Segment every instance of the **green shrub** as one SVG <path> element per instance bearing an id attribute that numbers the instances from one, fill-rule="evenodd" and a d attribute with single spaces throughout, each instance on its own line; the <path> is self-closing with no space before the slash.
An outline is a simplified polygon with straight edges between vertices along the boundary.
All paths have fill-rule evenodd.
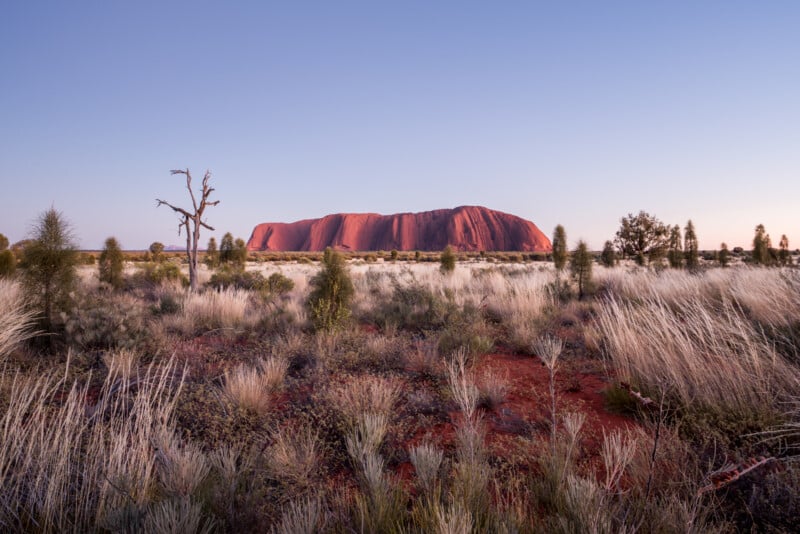
<path id="1" fill-rule="evenodd" d="M 165 282 L 172 281 L 180 281 L 183 286 L 188 285 L 188 278 L 181 272 L 180 268 L 177 264 L 169 262 L 164 262 L 160 263 L 145 263 L 140 266 L 138 271 L 134 277 L 135 281 L 153 285 L 159 285 Z"/>
<path id="2" fill-rule="evenodd" d="M 457 259 L 451 247 L 448 244 L 443 251 L 440 257 L 440 270 L 443 274 L 447 274 L 452 273 L 455 269 L 456 261 Z"/>
<path id="3" fill-rule="evenodd" d="M 81 298 L 71 312 L 66 316 L 65 327 L 66 340 L 71 345 L 86 350 L 121 348 L 131 349 L 136 348 L 149 341 L 152 337 L 147 325 L 145 309 L 127 298 L 89 297 Z"/>
<path id="4" fill-rule="evenodd" d="M 34 237 L 23 250 L 21 266 L 23 270 L 23 281 L 31 301 L 41 310 L 42 329 L 49 334 L 53 332 L 58 311 L 67 311 L 71 305 L 71 293 L 75 285 L 78 256 L 71 228 L 61 213 L 52 208 L 40 215 L 34 226 Z"/>
<path id="5" fill-rule="evenodd" d="M 285 295 L 293 289 L 295 285 L 293 281 L 279 272 L 274 272 L 266 280 L 268 290 L 271 294 L 279 296 Z"/>
<path id="6" fill-rule="evenodd" d="M 5 277 L 9 277 L 13 275 L 16 269 L 16 258 L 11 250 L 8 249 L 0 251 L 0 278 Z"/>
<path id="7" fill-rule="evenodd" d="M 124 262 L 124 257 L 119 244 L 114 237 L 109 237 L 105 242 L 104 248 L 100 255 L 99 268 L 99 277 L 102 282 L 106 282 L 115 288 L 121 288 L 124 282 L 123 276 Z"/>
<path id="8" fill-rule="evenodd" d="M 312 290 L 307 301 L 307 307 L 315 329 L 320 330 L 333 330 L 339 328 L 351 315 L 350 305 L 354 292 L 353 284 L 347 269 L 342 255 L 334 251 L 329 247 L 325 251 L 322 261 L 322 269 L 311 281 Z"/>

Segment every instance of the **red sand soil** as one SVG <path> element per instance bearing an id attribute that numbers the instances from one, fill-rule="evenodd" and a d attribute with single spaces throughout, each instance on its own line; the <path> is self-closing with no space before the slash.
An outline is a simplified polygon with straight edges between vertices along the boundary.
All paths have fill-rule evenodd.
<path id="1" fill-rule="evenodd" d="M 483 357 L 476 370 L 479 383 L 483 373 L 489 373 L 503 378 L 508 387 L 506 398 L 500 405 L 491 410 L 483 410 L 483 418 L 487 425 L 487 447 L 492 456 L 504 458 L 524 458 L 531 463 L 536 455 L 532 449 L 538 449 L 548 442 L 550 413 L 549 376 L 546 368 L 538 357 L 508 353 L 497 353 Z M 564 362 L 556 375 L 557 413 L 562 415 L 568 412 L 582 412 L 587 416 L 580 435 L 584 465 L 597 467 L 604 433 L 631 427 L 637 423 L 630 418 L 606 411 L 602 391 L 608 385 L 601 369 L 589 362 Z M 423 441 L 432 439 L 441 447 L 448 449 L 455 448 L 455 429 L 461 416 L 460 412 L 450 412 L 448 422 L 436 425 L 419 432 L 404 445 L 407 450 Z M 413 486 L 414 468 L 408 461 L 395 468 L 396 475 L 408 487 Z"/>
<path id="2" fill-rule="evenodd" d="M 464 206 L 456 208 L 416 213 L 404 213 L 391 215 L 367 214 L 334 214 L 318 219 L 311 219 L 290 223 L 263 223 L 255 226 L 247 245 L 248 250 L 291 251 L 320 251 L 328 247 L 340 250 L 366 251 L 371 250 L 401 250 L 440 251 L 450 244 L 455 250 L 468 251 L 488 250 L 497 251 L 548 252 L 552 249 L 550 241 L 532 222 L 513 215 L 475 206 Z"/>

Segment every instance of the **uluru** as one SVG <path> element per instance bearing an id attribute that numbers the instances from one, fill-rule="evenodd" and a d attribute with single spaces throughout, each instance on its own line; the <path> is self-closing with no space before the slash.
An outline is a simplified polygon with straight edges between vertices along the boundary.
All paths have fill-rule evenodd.
<path id="1" fill-rule="evenodd" d="M 462 206 L 452 209 L 443 209 L 423 212 L 382 215 L 373 213 L 333 214 L 317 219 L 308 219 L 290 223 L 262 223 L 255 227 L 247 244 L 248 251 L 321 251 L 328 247 L 346 251 L 399 250 L 439 251 L 449 245 L 458 251 L 504 251 L 551 252 L 551 242 L 533 222 L 514 215 L 476 206 Z"/>

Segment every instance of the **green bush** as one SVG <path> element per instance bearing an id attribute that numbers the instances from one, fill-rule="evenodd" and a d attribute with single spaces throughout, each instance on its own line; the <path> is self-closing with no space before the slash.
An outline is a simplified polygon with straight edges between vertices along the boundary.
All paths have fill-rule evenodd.
<path id="1" fill-rule="evenodd" d="M 9 277 L 13 275 L 16 269 L 16 258 L 11 250 L 8 249 L 0 251 L 0 278 L 5 277 Z"/>
<path id="2" fill-rule="evenodd" d="M 333 330 L 341 327 L 351 314 L 350 306 L 354 292 L 353 284 L 345 264 L 344 256 L 327 247 L 322 260 L 322 269 L 311 281 L 312 290 L 307 301 L 307 307 L 314 326 L 316 330 Z"/>
<path id="3" fill-rule="evenodd" d="M 114 237 L 109 237 L 105 242 L 104 248 L 100 255 L 99 268 L 99 277 L 102 282 L 106 282 L 115 288 L 122 288 L 124 281 L 123 275 L 124 263 L 124 257 L 119 244 Z"/>
<path id="4" fill-rule="evenodd" d="M 455 269 L 456 261 L 457 259 L 451 247 L 448 244 L 443 251 L 440 257 L 440 270 L 443 274 L 447 274 L 452 273 Z"/>
<path id="5" fill-rule="evenodd" d="M 151 333 L 147 327 L 145 309 L 127 299 L 96 297 L 83 297 L 66 317 L 65 326 L 66 341 L 71 345 L 86 350 L 121 348 L 134 349 L 151 340 Z"/>
<path id="6" fill-rule="evenodd" d="M 177 264 L 169 262 L 163 262 L 161 263 L 145 263 L 139 266 L 139 270 L 134 277 L 136 282 L 142 282 L 152 285 L 159 285 L 165 282 L 172 281 L 180 281 L 182 285 L 188 286 L 188 278 L 181 272 L 180 268 Z"/>
<path id="7" fill-rule="evenodd" d="M 35 306 L 41 310 L 41 324 L 43 331 L 53 333 L 58 312 L 67 311 L 71 305 L 71 294 L 75 286 L 78 255 L 70 225 L 61 213 L 52 208 L 40 215 L 34 226 L 33 239 L 24 247 L 21 265 L 23 269 L 23 281 L 28 294 Z M 52 337 L 50 337 L 52 349 Z"/>

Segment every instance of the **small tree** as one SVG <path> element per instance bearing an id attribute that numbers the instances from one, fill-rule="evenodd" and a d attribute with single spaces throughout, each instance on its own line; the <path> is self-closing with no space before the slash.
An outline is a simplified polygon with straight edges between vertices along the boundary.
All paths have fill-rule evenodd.
<path id="1" fill-rule="evenodd" d="M 668 260 L 671 268 L 682 268 L 684 259 L 681 233 L 679 225 L 675 225 L 670 228 L 669 248 L 668 255 Z"/>
<path id="2" fill-rule="evenodd" d="M 219 258 L 220 264 L 227 264 L 232 262 L 234 257 L 234 237 L 230 232 L 226 232 L 223 237 L 220 244 L 220 249 Z"/>
<path id="3" fill-rule="evenodd" d="M 392 249 L 390 253 L 390 260 L 393 262 L 397 261 L 398 257 L 398 250 L 396 249 Z"/>
<path id="4" fill-rule="evenodd" d="M 757 265 L 768 265 L 770 262 L 770 253 L 769 255 L 770 241 L 769 236 L 767 235 L 763 224 L 758 224 L 755 230 L 755 235 L 753 241 L 752 262 Z"/>
<path id="5" fill-rule="evenodd" d="M 325 250 L 322 260 L 322 270 L 312 278 L 310 284 L 312 289 L 307 302 L 307 308 L 316 330 L 330 331 L 338 328 L 351 316 L 350 305 L 354 292 L 353 284 L 346 266 L 344 257 L 329 247 Z"/>
<path id="6" fill-rule="evenodd" d="M 5 235 L 0 234 L 0 278 L 5 277 L 10 277 L 15 272 L 16 266 L 16 258 L 12 251 L 8 249 L 9 242 Z"/>
<path id="7" fill-rule="evenodd" d="M 456 263 L 456 257 L 450 245 L 447 245 L 443 251 L 440 257 L 440 271 L 444 274 L 448 274 L 452 273 L 455 269 Z"/>
<path id="8" fill-rule="evenodd" d="M 617 262 L 617 255 L 612 241 L 608 240 L 605 241 L 603 249 L 601 253 L 601 261 L 602 265 L 606 267 L 611 268 L 615 266 Z"/>
<path id="9" fill-rule="evenodd" d="M 21 265 L 23 269 L 23 282 L 32 301 L 41 311 L 42 330 L 51 334 L 54 330 L 56 311 L 68 309 L 71 303 L 70 293 L 73 289 L 76 278 L 76 267 L 79 259 L 70 225 L 61 213 L 52 208 L 40 215 L 34 226 L 32 240 L 24 247 Z"/>
<path id="10" fill-rule="evenodd" d="M 570 259 L 570 270 L 573 277 L 578 282 L 579 296 L 579 300 L 591 289 L 592 266 L 593 256 L 588 250 L 586 243 L 581 239 L 577 246 L 572 252 Z"/>
<path id="11" fill-rule="evenodd" d="M 158 263 L 164 261 L 164 251 L 165 247 L 163 243 L 157 241 L 152 243 L 149 247 L 150 256 L 152 261 Z"/>
<path id="12" fill-rule="evenodd" d="M 99 277 L 101 281 L 110 284 L 113 288 L 117 289 L 123 286 L 124 281 L 123 277 L 124 261 L 124 255 L 118 242 L 115 237 L 110 237 L 105 241 L 104 248 L 100 254 L 99 263 Z"/>
<path id="13" fill-rule="evenodd" d="M 234 245 L 232 253 L 232 262 L 234 266 L 238 269 L 243 270 L 245 266 L 247 259 L 248 253 L 245 240 L 238 238 L 234 241 Z"/>
<path id="14" fill-rule="evenodd" d="M 693 223 L 690 219 L 684 230 L 684 251 L 687 269 L 692 270 L 696 270 L 699 266 L 699 248 L 698 241 Z"/>
<path id="15" fill-rule="evenodd" d="M 723 242 L 720 246 L 720 249 L 717 255 L 717 259 L 721 267 L 727 267 L 730 261 L 730 253 L 727 244 Z"/>
<path id="16" fill-rule="evenodd" d="M 552 256 L 554 265 L 557 271 L 562 271 L 566 266 L 568 254 L 567 252 L 566 235 L 564 227 L 560 224 L 555 227 L 552 242 Z"/>
<path id="17" fill-rule="evenodd" d="M 206 264 L 209 269 L 214 269 L 219 266 L 220 261 L 219 252 L 217 245 L 216 239 L 213 237 L 211 237 L 208 242 L 207 248 L 204 259 Z"/>
<path id="18" fill-rule="evenodd" d="M 197 252 L 201 226 L 213 231 L 213 227 L 209 226 L 202 218 L 204 212 L 207 207 L 218 205 L 219 201 L 209 202 L 208 198 L 215 189 L 207 185 L 212 173 L 206 171 L 202 183 L 200 201 L 198 202 L 191 187 L 191 175 L 189 169 L 184 170 L 172 170 L 171 175 L 184 174 L 186 178 L 186 186 L 189 192 L 193 208 L 192 212 L 176 207 L 165 201 L 157 199 L 157 206 L 166 205 L 181 216 L 178 227 L 179 235 L 182 227 L 186 233 L 186 252 L 189 264 L 189 277 L 191 290 L 196 292 L 198 283 L 197 279 L 198 261 Z"/>
<path id="19" fill-rule="evenodd" d="M 781 237 L 779 244 L 778 260 L 781 266 L 791 265 L 792 261 L 791 255 L 789 249 L 789 242 L 787 237 L 784 233 Z"/>
<path id="20" fill-rule="evenodd" d="M 638 265 L 643 265 L 647 262 L 656 262 L 662 258 L 669 242 L 669 230 L 659 219 L 641 210 L 638 215 L 631 214 L 621 219 L 621 226 L 616 235 L 616 242 L 624 257 L 633 257 Z"/>

